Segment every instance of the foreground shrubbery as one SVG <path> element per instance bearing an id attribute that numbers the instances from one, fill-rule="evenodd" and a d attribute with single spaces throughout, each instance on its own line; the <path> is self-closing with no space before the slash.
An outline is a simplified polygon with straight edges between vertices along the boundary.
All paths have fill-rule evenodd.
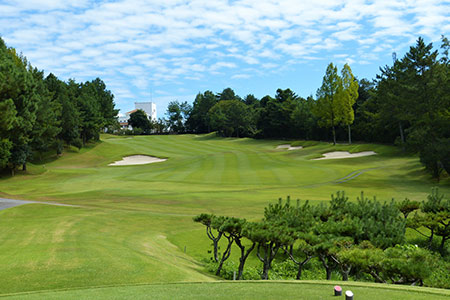
<path id="1" fill-rule="evenodd" d="M 284 203 L 280 198 L 278 204 L 270 204 L 265 208 L 264 217 L 261 222 L 251 222 L 239 218 L 201 214 L 193 219 L 206 226 L 208 237 L 213 241 L 212 258 L 206 264 L 208 270 L 226 279 L 302 279 L 320 279 L 325 274 L 327 281 L 338 275 L 344 281 L 349 279 L 399 284 L 423 285 L 446 288 L 450 288 L 448 253 L 446 243 L 450 235 L 450 200 L 439 194 L 437 190 L 433 191 L 423 203 L 406 200 L 400 203 L 390 202 L 381 203 L 373 199 L 365 198 L 363 194 L 354 202 L 350 202 L 343 192 L 338 192 L 327 205 L 310 205 L 308 201 L 301 203 L 298 199 L 296 205 L 291 205 L 289 197 Z M 427 237 L 426 246 L 408 244 L 405 237 L 407 226 Z M 250 254 L 255 254 L 262 264 L 260 269 L 244 266 Z M 228 262 L 234 243 L 240 251 L 239 263 Z M 226 247 L 220 252 L 219 243 L 222 239 L 226 240 Z M 438 239 L 439 247 L 433 247 L 434 240 Z"/>

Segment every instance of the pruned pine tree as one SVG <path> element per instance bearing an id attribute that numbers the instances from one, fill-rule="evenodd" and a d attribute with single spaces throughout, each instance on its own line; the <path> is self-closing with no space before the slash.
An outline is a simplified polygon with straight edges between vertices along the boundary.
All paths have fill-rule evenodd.
<path id="1" fill-rule="evenodd" d="M 443 255 L 446 243 L 450 238 L 450 199 L 444 197 L 444 194 L 440 194 L 438 189 L 434 188 L 429 196 L 427 196 L 427 200 L 422 201 L 420 208 L 421 214 L 417 213 L 408 221 L 408 226 L 420 234 L 428 239 L 428 249 L 432 249 L 433 241 L 435 236 L 440 236 L 441 240 L 439 246 L 439 250 Z M 427 231 L 422 230 L 426 227 Z"/>
<path id="2" fill-rule="evenodd" d="M 223 234 L 224 233 L 220 231 L 214 232 L 212 227 L 212 223 L 213 219 L 215 216 L 212 214 L 205 214 L 203 213 L 193 218 L 194 222 L 197 222 L 203 224 L 206 228 L 206 233 L 208 237 L 212 242 L 213 246 L 213 258 L 215 262 L 219 262 L 218 253 L 218 244 Z"/>
<path id="3" fill-rule="evenodd" d="M 219 276 L 223 266 L 224 262 L 230 257 L 231 253 L 231 247 L 234 241 L 234 236 L 229 232 L 224 230 L 225 228 L 223 225 L 226 223 L 229 218 L 230 217 L 218 216 L 213 216 L 211 220 L 211 227 L 221 233 L 227 240 L 227 244 L 225 249 L 220 257 L 218 266 L 216 271 L 216 275 Z"/>
<path id="4" fill-rule="evenodd" d="M 221 231 L 228 234 L 232 237 L 235 244 L 239 247 L 240 251 L 239 264 L 237 278 L 235 279 L 239 280 L 242 279 L 243 272 L 246 260 L 255 247 L 257 243 L 253 241 L 250 246 L 246 246 L 243 241 L 244 237 L 243 232 L 247 222 L 245 219 L 243 219 L 232 217 L 230 217 L 225 220 L 220 228 L 220 232 Z"/>
<path id="5" fill-rule="evenodd" d="M 268 279 L 270 269 L 273 261 L 280 248 L 286 245 L 290 245 L 292 242 L 292 238 L 288 233 L 288 229 L 284 226 L 278 226 L 265 221 L 261 222 L 249 222 L 245 228 L 244 232 L 244 236 L 257 244 L 257 256 L 263 265 L 261 278 L 264 280 Z"/>

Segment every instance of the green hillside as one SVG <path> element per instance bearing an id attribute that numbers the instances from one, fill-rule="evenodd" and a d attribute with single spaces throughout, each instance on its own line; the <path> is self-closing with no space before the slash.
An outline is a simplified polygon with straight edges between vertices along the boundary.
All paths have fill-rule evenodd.
<path id="1" fill-rule="evenodd" d="M 332 145 L 323 143 L 293 151 L 275 149 L 284 141 L 261 141 L 249 139 L 223 139 L 208 135 L 125 137 L 104 136 L 102 142 L 80 151 L 66 152 L 58 159 L 49 158 L 46 162 L 29 166 L 29 174 L 0 178 L 0 197 L 72 204 L 78 207 L 64 207 L 39 204 L 30 204 L 0 211 L 0 295 L 31 291 L 118 285 L 117 288 L 89 290 L 89 295 L 111 295 L 119 299 L 122 292 L 142 298 L 152 291 L 164 299 L 182 293 L 193 299 L 200 291 L 205 295 L 215 295 L 217 289 L 222 291 L 219 296 L 229 293 L 237 295 L 248 288 L 246 284 L 220 285 L 157 285 L 122 287 L 120 285 L 159 283 L 216 281 L 216 278 L 206 273 L 199 260 L 206 256 L 209 243 L 204 233 L 204 228 L 191 220 L 193 216 L 203 212 L 238 216 L 258 220 L 264 207 L 278 198 L 289 195 L 293 198 L 328 201 L 331 193 L 344 189 L 352 200 L 363 190 L 368 197 L 376 195 L 380 201 L 408 198 L 422 201 L 434 186 L 438 185 L 444 194 L 450 194 L 449 178 L 445 179 L 438 184 L 425 173 L 416 157 L 402 155 L 396 148 L 379 145 Z M 167 162 L 136 166 L 108 166 L 108 164 L 132 154 L 144 154 L 167 158 Z M 311 161 L 323 153 L 337 150 L 346 150 L 353 152 L 372 150 L 378 153 L 374 156 L 337 160 Z M 87 290 L 75 290 L 54 294 L 33 294 L 16 296 L 24 299 L 80 298 L 80 294 Z M 296 285 L 275 285 L 281 298 L 299 293 Z M 262 283 L 252 283 L 248 289 L 250 299 L 258 298 L 250 291 L 259 290 L 263 296 L 269 287 Z M 398 299 L 426 299 L 407 297 L 407 290 L 402 290 Z M 317 289 L 305 286 L 314 296 Z M 322 294 L 325 300 L 331 294 L 328 290 Z M 427 298 L 440 299 L 437 295 L 427 294 Z M 372 299 L 390 298 L 379 293 L 379 298 L 365 298 Z"/>

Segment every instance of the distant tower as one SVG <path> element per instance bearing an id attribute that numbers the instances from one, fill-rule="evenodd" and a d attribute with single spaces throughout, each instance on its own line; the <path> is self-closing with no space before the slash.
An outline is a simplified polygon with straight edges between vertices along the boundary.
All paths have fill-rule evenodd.
<path id="1" fill-rule="evenodd" d="M 397 60 L 397 56 L 396 52 L 393 52 L 392 55 L 393 63 L 394 65 Z"/>

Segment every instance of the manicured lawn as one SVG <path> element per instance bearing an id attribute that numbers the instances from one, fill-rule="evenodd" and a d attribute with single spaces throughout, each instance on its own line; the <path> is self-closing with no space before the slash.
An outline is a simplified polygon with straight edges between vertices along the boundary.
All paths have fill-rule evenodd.
<path id="1" fill-rule="evenodd" d="M 3 193 L 18 198 L 61 201 L 74 204 L 120 208 L 150 209 L 154 211 L 167 212 L 169 206 L 172 213 L 195 213 L 205 209 L 222 213 L 235 211 L 236 205 L 243 206 L 238 210 L 244 214 L 260 215 L 254 209 L 283 196 L 289 195 L 293 198 L 317 200 L 328 200 L 331 193 L 343 189 L 354 198 L 363 189 L 369 197 L 376 195 L 381 201 L 407 197 L 417 200 L 422 200 L 436 183 L 431 181 L 423 171 L 416 157 L 395 156 L 397 150 L 391 147 L 376 145 L 333 146 L 325 144 L 294 151 L 275 150 L 276 145 L 283 141 L 260 141 L 248 139 L 222 139 L 205 136 L 188 136 L 159 136 L 106 139 L 94 148 L 83 150 L 81 154 L 67 153 L 56 161 L 35 167 L 37 169 L 45 168 L 45 172 L 38 176 L 17 176 L 11 179 L 0 180 L 0 189 Z M 170 158 L 167 162 L 140 166 L 107 167 L 107 163 L 120 159 L 123 155 L 144 154 Z M 318 157 L 321 153 L 338 149 L 360 151 L 371 149 L 381 153 L 376 156 L 339 160 L 310 161 L 311 157 Z M 339 184 L 332 182 L 358 170 L 367 171 L 354 180 Z M 450 191 L 449 180 L 445 179 L 440 185 L 443 192 Z"/>
<path id="2" fill-rule="evenodd" d="M 326 283 L 322 282 L 248 282 L 244 283 L 236 282 L 216 282 L 214 283 L 182 283 L 105 287 L 63 291 L 45 292 L 4 297 L 9 300 L 18 299 L 32 300 L 39 299 L 64 299 L 68 300 L 73 299 L 190 299 L 306 299 L 324 299 L 344 299 L 346 296 L 335 297 L 333 293 L 333 286 L 338 283 L 343 288 L 343 292 L 350 289 L 354 294 L 355 299 L 378 300 L 394 299 L 399 300 L 406 300 L 449 299 L 450 291 L 436 289 L 407 287 L 341 282 Z"/>
<path id="3" fill-rule="evenodd" d="M 48 201 L 72 204 L 80 207 L 61 207 L 38 204 L 31 204 L 0 211 L 0 294 L 29 291 L 125 284 L 213 281 L 217 279 L 203 271 L 199 259 L 206 256 L 209 244 L 202 226 L 192 222 L 192 217 L 205 211 L 254 219 L 261 218 L 264 206 L 280 197 L 308 199 L 314 201 L 328 201 L 330 194 L 344 189 L 353 201 L 363 189 L 368 197 L 376 196 L 380 201 L 401 200 L 406 197 L 416 200 L 423 200 L 433 186 L 439 185 L 441 193 L 450 194 L 450 179 L 444 179 L 438 184 L 425 174 L 416 157 L 401 155 L 396 148 L 380 145 L 331 145 L 323 143 L 297 151 L 275 150 L 276 146 L 285 141 L 262 141 L 247 139 L 222 139 L 208 135 L 200 136 L 187 135 L 183 136 L 116 137 L 104 136 L 101 143 L 78 152 L 72 151 L 55 160 L 48 160 L 45 164 L 29 165 L 29 174 L 0 178 L 0 197 Z M 107 288 L 101 291 L 118 298 L 122 291 L 141 298 L 152 290 L 163 299 L 176 294 L 178 290 L 161 285 Z M 111 167 L 106 165 L 131 154 L 144 154 L 169 158 L 166 162 L 147 165 Z M 373 150 L 380 154 L 374 156 L 340 160 L 310 161 L 322 153 L 337 150 L 347 150 L 354 152 Z M 193 297 L 200 287 L 206 287 L 203 295 L 213 295 L 217 285 L 179 285 L 186 290 L 186 298 Z M 246 289 L 233 284 L 233 293 L 249 290 L 249 298 L 253 297 L 250 289 L 265 290 L 258 284 Z M 280 285 L 279 294 L 289 296 L 290 285 Z M 339 184 L 340 179 L 352 173 L 361 175 Z M 67 299 L 75 298 L 83 290 L 67 292 Z M 298 285 L 292 285 L 292 294 L 298 293 Z M 89 290 L 89 297 L 96 297 L 96 290 Z M 223 284 L 223 293 L 227 293 L 227 286 Z M 29 295 L 35 297 L 43 294 Z"/>

